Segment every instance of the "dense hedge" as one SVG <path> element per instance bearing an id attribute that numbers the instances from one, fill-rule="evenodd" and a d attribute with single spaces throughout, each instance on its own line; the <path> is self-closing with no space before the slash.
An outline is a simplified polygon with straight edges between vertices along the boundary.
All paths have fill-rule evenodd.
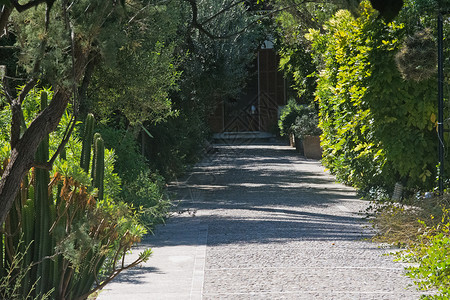
<path id="1" fill-rule="evenodd" d="M 394 58 L 406 36 L 405 26 L 400 23 L 391 23 L 387 25 L 379 18 L 368 2 L 364 1 L 361 5 L 361 11 L 357 19 L 347 11 L 338 11 L 325 25 L 322 32 L 311 30 L 307 37 L 312 43 L 314 58 L 320 69 L 316 97 L 320 107 L 320 126 L 322 130 L 323 162 L 340 180 L 353 185 L 365 193 L 377 190 L 389 191 L 398 180 L 412 188 L 431 188 L 434 182 L 437 162 L 436 107 L 436 83 L 433 79 L 417 82 L 404 80 L 397 69 Z"/>

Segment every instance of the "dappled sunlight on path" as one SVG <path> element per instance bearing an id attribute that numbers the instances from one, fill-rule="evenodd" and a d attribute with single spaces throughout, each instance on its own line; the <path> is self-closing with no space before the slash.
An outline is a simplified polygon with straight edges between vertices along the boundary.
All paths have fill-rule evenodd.
<path id="1" fill-rule="evenodd" d="M 170 189 L 178 194 L 177 211 L 166 226 L 159 227 L 153 236 L 148 236 L 143 244 L 154 248 L 155 254 L 143 268 L 150 268 L 143 281 L 141 271 L 130 271 L 136 281 L 126 298 L 146 292 L 149 299 L 379 299 L 418 299 L 421 294 L 408 287 L 411 282 L 402 275 L 404 265 L 392 262 L 392 258 L 382 255 L 391 251 L 368 241 L 373 234 L 371 226 L 363 220 L 368 202 L 357 199 L 354 189 L 334 182 L 334 178 L 325 171 L 318 161 L 308 160 L 300 156 L 291 147 L 275 144 L 253 145 L 215 145 L 216 152 L 208 156 L 193 168 L 186 177 L 172 185 Z M 112 284 L 106 295 L 114 295 L 115 288 Z"/>

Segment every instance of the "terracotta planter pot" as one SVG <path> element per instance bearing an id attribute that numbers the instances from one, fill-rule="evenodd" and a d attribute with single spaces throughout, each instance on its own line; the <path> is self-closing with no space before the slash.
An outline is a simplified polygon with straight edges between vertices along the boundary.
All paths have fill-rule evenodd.
<path id="1" fill-rule="evenodd" d="M 303 144 L 304 154 L 307 158 L 316 159 L 321 159 L 322 157 L 322 150 L 320 146 L 320 136 L 305 136 L 303 139 Z"/>

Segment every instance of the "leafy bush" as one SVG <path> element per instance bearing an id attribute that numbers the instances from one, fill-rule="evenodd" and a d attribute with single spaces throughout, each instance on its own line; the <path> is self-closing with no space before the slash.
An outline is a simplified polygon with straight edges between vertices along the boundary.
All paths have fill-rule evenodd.
<path id="1" fill-rule="evenodd" d="M 46 297 L 75 299 L 79 297 L 84 299 L 93 292 L 101 288 L 124 269 L 146 260 L 151 255 L 151 250 L 143 251 L 136 261 L 126 266 L 118 266 L 118 262 L 147 231 L 141 222 L 135 208 L 117 199 L 121 190 L 121 179 L 114 171 L 114 151 L 105 150 L 103 159 L 98 146 L 93 152 L 97 154 L 96 165 L 102 166 L 99 173 L 104 190 L 98 185 L 94 186 L 94 181 L 80 164 L 81 144 L 76 127 L 73 135 L 66 146 L 65 151 L 58 156 L 51 170 L 36 167 L 24 178 L 14 204 L 8 215 L 0 239 L 0 277 L 5 278 L 0 283 L 0 295 L 10 298 L 24 299 Z M 65 114 L 60 123 L 60 127 L 41 143 L 36 156 L 36 163 L 41 164 L 46 162 L 49 156 L 54 154 L 65 131 L 73 123 L 69 114 Z M 34 110 L 39 109 L 39 99 L 43 108 L 48 93 L 44 91 L 31 91 L 24 101 L 24 116 L 33 118 Z M 1 113 L 2 122 L 10 119 L 9 114 Z M 6 141 L 2 141 L 5 149 L 8 145 Z M 5 170 L 0 166 L 0 174 Z M 9 136 L 1 134 L 7 140 Z M 4 154 L 9 154 L 7 148 Z M 103 190 L 103 197 L 99 191 Z M 7 156 L 1 158 L 7 160 Z"/>
<path id="2" fill-rule="evenodd" d="M 438 290 L 430 295 L 423 295 L 420 299 L 449 299 L 450 295 L 450 227 L 449 210 L 444 206 L 438 205 L 437 209 L 433 209 L 437 216 L 432 214 L 429 210 L 423 209 L 424 214 L 428 213 L 427 222 L 417 218 L 414 224 L 407 224 L 415 230 L 415 236 L 406 250 L 397 253 L 398 259 L 407 262 L 412 263 L 407 269 L 407 276 L 411 277 L 420 290 L 426 291 L 431 290 Z M 443 197 L 448 199 L 448 194 Z"/>
<path id="3" fill-rule="evenodd" d="M 165 181 L 163 177 L 159 175 L 150 172 L 150 170 L 140 172 L 135 180 L 126 183 L 126 188 L 123 189 L 121 196 L 127 202 L 133 204 L 133 206 L 138 207 L 140 211 L 140 217 L 144 224 L 151 230 L 156 224 L 163 223 L 165 219 L 168 215 L 171 204 L 170 200 L 165 190 Z"/>
<path id="4" fill-rule="evenodd" d="M 169 118 L 164 122 L 150 125 L 146 127 L 153 136 L 146 145 L 147 159 L 152 170 L 157 170 L 166 180 L 170 180 L 184 173 L 187 166 L 197 162 L 204 141 L 207 137 L 209 131 L 201 113 L 192 108 L 185 107 L 180 110 L 179 116 Z"/>
<path id="5" fill-rule="evenodd" d="M 320 114 L 320 126 L 322 130 L 323 163 L 336 175 L 339 180 L 359 188 L 361 192 L 367 193 L 375 189 L 389 191 L 396 182 L 400 181 L 410 188 L 428 189 L 433 186 L 437 154 L 435 144 L 436 110 L 435 106 L 436 92 L 434 80 L 422 81 L 420 85 L 413 81 L 404 81 L 397 69 L 394 58 L 407 32 L 403 23 L 391 23 L 387 25 L 380 19 L 367 1 L 362 1 L 359 17 L 355 19 L 349 11 L 339 11 L 324 25 L 324 32 L 311 30 L 307 37 L 311 41 L 315 60 L 320 67 L 316 98 L 319 104 Z"/>
<path id="6" fill-rule="evenodd" d="M 436 288 L 440 291 L 438 295 L 422 296 L 421 299 L 449 299 L 450 295 L 450 237 L 441 233 L 433 236 L 424 236 L 425 241 L 421 244 L 416 245 L 412 248 L 404 259 L 409 258 L 409 261 L 417 263 L 418 266 L 409 267 L 408 270 L 407 275 L 412 278 L 417 279 L 415 282 L 421 290 L 427 290 Z M 445 226 L 447 231 L 450 224 L 446 222 Z"/>
<path id="7" fill-rule="evenodd" d="M 301 138 L 308 135 L 313 136 L 317 136 L 321 134 L 321 131 L 317 124 L 319 124 L 317 112 L 311 106 L 307 106 L 302 109 L 301 115 L 296 118 L 295 122 L 292 126 L 292 129 L 296 137 L 301 137 Z"/>
<path id="8" fill-rule="evenodd" d="M 281 112 L 278 124 L 281 136 L 289 135 L 289 134 L 293 133 L 293 127 L 297 118 L 297 117 L 301 116 L 302 105 L 297 104 L 295 100 L 294 99 L 290 99 L 287 104 L 283 109 Z"/>
<path id="9" fill-rule="evenodd" d="M 311 105 L 309 106 L 297 104 L 295 100 L 292 99 L 288 101 L 288 104 L 283 108 L 278 123 L 281 137 L 282 136 L 294 133 L 296 137 L 302 137 L 306 135 L 320 135 L 321 131 L 318 127 L 318 118 L 317 113 Z"/>
<path id="10" fill-rule="evenodd" d="M 120 189 L 117 194 L 116 198 L 134 206 L 140 210 L 139 216 L 147 228 L 151 229 L 155 225 L 164 221 L 167 216 L 170 205 L 170 200 L 165 191 L 165 181 L 164 177 L 160 176 L 157 171 L 151 171 L 145 157 L 139 151 L 139 146 L 136 140 L 136 135 L 131 129 L 127 130 L 123 129 L 120 125 L 113 125 L 109 124 L 109 126 L 99 126 L 98 129 L 105 141 L 106 146 L 114 149 L 115 157 L 115 161 L 113 171 L 118 173 L 118 175 L 122 180 Z"/>
<path id="11" fill-rule="evenodd" d="M 113 149 L 116 155 L 116 161 L 114 165 L 114 170 L 122 179 L 126 183 L 134 181 L 140 173 L 145 171 L 148 168 L 146 160 L 140 152 L 139 145 L 136 138 L 137 134 L 132 128 L 126 129 L 124 125 L 120 124 L 109 123 L 106 125 L 101 123 L 97 128 L 98 132 L 100 132 L 105 142 L 105 146 L 108 148 Z"/>
<path id="12" fill-rule="evenodd" d="M 407 276 L 412 278 L 419 289 L 425 291 L 431 291 L 431 293 L 422 296 L 421 299 L 449 299 L 450 295 L 450 212 L 448 208 L 450 204 L 450 194 L 446 193 L 442 196 L 434 197 L 424 197 L 419 194 L 412 198 L 405 199 L 404 204 L 386 202 L 381 205 L 379 201 L 375 204 L 374 225 L 378 232 L 374 240 L 397 245 L 406 249 L 396 253 L 397 260 L 407 262 Z"/>

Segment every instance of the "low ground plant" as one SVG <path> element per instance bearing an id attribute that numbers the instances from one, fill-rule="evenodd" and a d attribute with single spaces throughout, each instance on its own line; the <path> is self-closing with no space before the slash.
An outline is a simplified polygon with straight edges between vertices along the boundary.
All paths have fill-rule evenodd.
<path id="1" fill-rule="evenodd" d="M 401 204 L 392 202 L 379 203 L 373 208 L 375 212 L 374 224 L 379 233 L 374 239 L 405 248 L 396 254 L 398 260 L 411 263 L 407 269 L 407 276 L 411 277 L 419 290 L 426 291 L 438 291 L 430 295 L 423 295 L 420 299 L 450 299 L 450 210 L 450 193 L 442 196 L 429 198 L 417 197 Z"/>

